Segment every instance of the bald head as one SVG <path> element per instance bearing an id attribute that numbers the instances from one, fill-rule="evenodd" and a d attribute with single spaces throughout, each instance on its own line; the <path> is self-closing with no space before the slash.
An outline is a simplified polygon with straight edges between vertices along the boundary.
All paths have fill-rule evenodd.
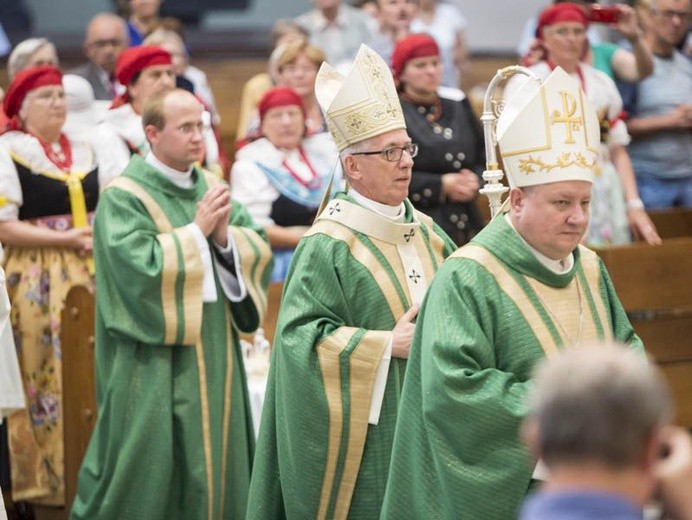
<path id="1" fill-rule="evenodd" d="M 129 38 L 125 22 L 122 18 L 111 13 L 100 13 L 93 17 L 87 27 L 84 44 L 84 51 L 89 60 L 102 69 L 106 71 L 109 75 L 114 74 L 117 59 L 121 52 L 129 46 Z"/>

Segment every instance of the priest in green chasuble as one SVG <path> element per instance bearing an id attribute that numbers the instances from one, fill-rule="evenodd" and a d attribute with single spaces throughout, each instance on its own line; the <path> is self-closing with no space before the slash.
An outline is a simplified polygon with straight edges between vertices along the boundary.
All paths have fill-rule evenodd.
<path id="1" fill-rule="evenodd" d="M 378 519 L 386 483 L 395 424 L 417 309 L 439 265 L 455 248 L 451 240 L 430 218 L 415 210 L 406 198 L 417 148 L 408 136 L 393 80 L 385 62 L 367 46 L 362 46 L 349 73 L 345 76 L 323 63 L 316 81 L 316 93 L 341 156 L 344 174 L 351 188 L 330 201 L 297 247 L 284 287 L 251 485 L 247 518 L 252 519 L 298 518 Z"/>
<path id="2" fill-rule="evenodd" d="M 246 508 L 254 446 L 254 436 L 237 331 L 250 332 L 257 328 L 266 309 L 266 286 L 272 263 L 270 249 L 262 228 L 255 226 L 244 208 L 230 199 L 228 187 L 193 165 L 202 147 L 203 107 L 191 93 L 176 89 L 155 95 L 144 105 L 143 124 L 152 151 L 145 157 L 133 156 L 123 174 L 112 181 L 102 194 L 95 218 L 94 248 L 96 267 L 96 318 L 95 373 L 99 417 L 79 474 L 78 490 L 72 510 L 72 519 L 192 519 L 243 518 Z"/>
<path id="3" fill-rule="evenodd" d="M 534 81 L 527 82 L 524 89 L 508 101 L 497 122 L 497 138 L 511 189 L 503 210 L 471 242 L 454 253 L 439 270 L 422 305 L 412 346 L 394 443 L 389 481 L 381 518 L 497 520 L 515 519 L 524 496 L 537 480 L 546 478 L 542 463 L 534 463 L 519 441 L 518 430 L 527 409 L 526 399 L 535 362 L 580 343 L 600 339 L 617 340 L 639 351 L 643 349 L 614 291 L 611 281 L 597 254 L 579 244 L 587 228 L 592 181 L 600 166 L 598 155 L 599 131 L 598 118 L 576 83 L 559 67 L 542 85 Z"/>

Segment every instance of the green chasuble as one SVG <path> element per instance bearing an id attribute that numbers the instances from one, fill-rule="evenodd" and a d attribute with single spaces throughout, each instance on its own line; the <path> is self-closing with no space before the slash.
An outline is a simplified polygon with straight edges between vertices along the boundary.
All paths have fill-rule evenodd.
<path id="1" fill-rule="evenodd" d="M 574 342 L 614 338 L 641 351 L 642 343 L 635 334 L 618 299 L 604 266 L 595 253 L 581 246 L 574 251 L 574 267 L 566 274 L 556 274 L 541 264 L 503 216 L 495 218 L 471 243 L 458 250 L 442 265 L 429 290 L 419 316 L 408 365 L 382 518 L 495 520 L 516 519 L 519 506 L 532 482 L 533 463 L 519 440 L 518 431 L 525 412 L 532 369 L 539 360 Z"/>
<path id="2" fill-rule="evenodd" d="M 352 198 L 340 193 L 328 205 L 297 247 L 284 287 L 252 477 L 248 513 L 248 519 L 378 518 L 385 489 L 393 437 L 406 361 L 392 357 L 386 377 L 386 385 L 378 425 L 368 423 L 376 375 L 396 322 L 414 302 L 421 302 L 428 285 L 442 260 L 456 248 L 448 237 L 429 217 L 415 211 L 406 200 L 405 223 L 397 224 L 357 204 Z"/>
<path id="3" fill-rule="evenodd" d="M 239 255 L 240 266 L 235 266 L 246 286 L 248 295 L 236 302 L 228 300 L 214 267 L 217 301 L 202 302 L 203 266 L 198 246 L 187 225 L 193 220 L 198 202 L 216 179 L 193 170 L 193 188 L 179 188 L 139 157 L 135 155 L 122 175 L 111 182 L 101 196 L 95 219 L 94 252 L 96 267 L 96 315 L 95 376 L 99 417 L 79 474 L 78 491 L 72 510 L 72 519 L 199 519 L 242 518 L 246 508 L 254 445 L 253 430 L 237 330 L 249 332 L 257 328 L 266 308 L 266 286 L 272 263 L 270 250 L 262 232 L 239 203 L 234 203 L 228 226 Z M 222 263 L 210 242 L 213 264 Z"/>

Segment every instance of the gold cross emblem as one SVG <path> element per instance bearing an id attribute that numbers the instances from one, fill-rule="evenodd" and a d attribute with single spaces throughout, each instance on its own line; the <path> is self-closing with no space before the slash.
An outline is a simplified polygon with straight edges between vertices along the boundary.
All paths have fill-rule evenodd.
<path id="1" fill-rule="evenodd" d="M 566 124 L 566 135 L 565 144 L 575 144 L 572 131 L 579 131 L 583 122 L 582 117 L 573 117 L 577 110 L 577 102 L 568 92 L 562 91 L 560 93 L 562 100 L 562 114 L 557 110 L 553 111 L 550 121 L 551 125 L 555 123 L 562 123 Z"/>

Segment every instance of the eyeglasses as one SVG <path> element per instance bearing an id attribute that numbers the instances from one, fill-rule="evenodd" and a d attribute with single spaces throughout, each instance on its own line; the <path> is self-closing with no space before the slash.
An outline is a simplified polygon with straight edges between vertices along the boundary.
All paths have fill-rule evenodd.
<path id="1" fill-rule="evenodd" d="M 669 10 L 661 10 L 651 9 L 652 13 L 658 14 L 669 21 L 673 21 L 674 17 L 678 17 L 682 23 L 689 23 L 692 18 L 692 13 L 690 12 Z"/>
<path id="2" fill-rule="evenodd" d="M 209 126 L 201 122 L 199 123 L 186 123 L 179 126 L 176 129 L 183 134 L 187 136 L 191 135 L 197 131 L 201 134 L 208 130 Z"/>
<path id="3" fill-rule="evenodd" d="M 383 155 L 388 162 L 397 162 L 401 160 L 404 151 L 408 152 L 412 159 L 417 156 L 418 150 L 418 145 L 415 143 L 410 143 L 400 147 L 392 147 L 378 151 L 360 152 L 353 153 L 350 155 Z"/>

